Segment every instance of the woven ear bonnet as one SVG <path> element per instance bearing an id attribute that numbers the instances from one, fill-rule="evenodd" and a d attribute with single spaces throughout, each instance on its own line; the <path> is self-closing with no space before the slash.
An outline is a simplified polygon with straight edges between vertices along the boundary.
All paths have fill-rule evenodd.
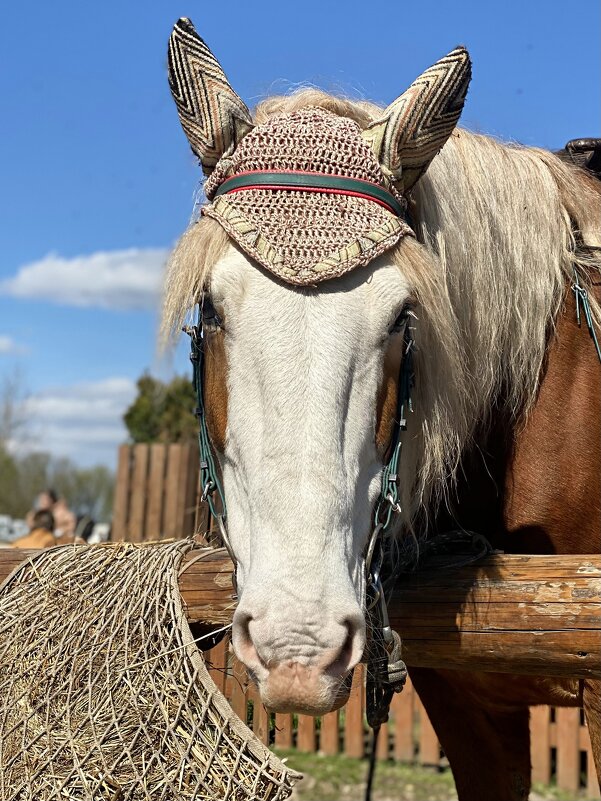
<path id="1" fill-rule="evenodd" d="M 268 270 L 290 284 L 313 285 L 327 279 L 337 277 L 360 265 L 365 265 L 395 245 L 404 235 L 413 235 L 403 216 L 402 199 L 389 184 L 372 150 L 362 138 L 358 123 L 322 109 L 312 107 L 273 117 L 247 134 L 230 159 L 219 164 L 206 182 L 205 193 L 213 202 L 203 208 L 202 213 L 217 220 L 244 251 Z M 342 177 L 357 189 L 353 192 L 322 189 L 269 188 L 246 186 L 243 190 L 214 195 L 235 180 L 252 180 L 266 175 L 273 176 L 275 184 L 295 176 L 310 181 Z M 384 198 L 397 210 L 366 197 L 363 191 L 371 192 L 380 189 Z"/>
<path id="2" fill-rule="evenodd" d="M 221 67 L 188 19 L 179 19 L 169 41 L 169 81 L 183 128 L 208 177 L 204 190 L 209 201 L 201 213 L 217 220 L 241 249 L 277 277 L 291 284 L 312 286 L 366 264 L 396 245 L 405 236 L 414 234 L 405 219 L 405 202 L 401 193 L 414 184 L 451 133 L 460 115 L 470 77 L 470 60 L 466 50 L 459 47 L 428 70 L 364 132 L 356 122 L 316 106 L 271 116 L 264 124 L 254 126 L 247 107 L 230 86 Z"/>
<path id="3" fill-rule="evenodd" d="M 381 118 L 372 123 L 363 133 L 364 139 L 370 143 L 380 163 L 403 192 L 409 190 L 425 171 L 430 162 L 443 146 L 456 126 L 464 104 L 471 76 L 471 61 L 466 48 L 458 47 L 424 72 L 410 87 L 385 110 Z"/>
<path id="4" fill-rule="evenodd" d="M 230 155 L 244 136 L 253 126 L 250 112 L 244 103 L 232 89 L 219 63 L 199 35 L 189 19 L 181 18 L 175 25 L 169 41 L 168 56 L 168 76 L 170 88 L 177 107 L 180 121 L 193 151 L 200 159 L 204 173 L 209 174 L 221 157 Z"/>

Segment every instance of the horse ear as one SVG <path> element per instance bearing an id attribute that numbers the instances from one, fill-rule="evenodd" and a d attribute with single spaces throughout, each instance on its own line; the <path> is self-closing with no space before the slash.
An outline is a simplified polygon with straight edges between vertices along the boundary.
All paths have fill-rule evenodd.
<path id="1" fill-rule="evenodd" d="M 443 146 L 455 128 L 463 107 L 471 75 L 471 60 L 466 49 L 459 46 L 424 72 L 410 87 L 385 110 L 382 116 L 363 131 L 363 137 L 372 147 L 383 168 L 403 192 L 409 190 L 425 171 L 430 162 Z"/>
<path id="2" fill-rule="evenodd" d="M 230 86 L 220 65 L 197 32 L 189 19 L 181 18 L 175 25 L 169 40 L 168 57 L 168 76 L 171 92 L 176 104 L 181 124 L 193 151 L 199 158 L 205 174 L 209 174 L 223 155 L 231 155 L 240 141 L 253 127 L 251 116 L 247 107 Z"/>

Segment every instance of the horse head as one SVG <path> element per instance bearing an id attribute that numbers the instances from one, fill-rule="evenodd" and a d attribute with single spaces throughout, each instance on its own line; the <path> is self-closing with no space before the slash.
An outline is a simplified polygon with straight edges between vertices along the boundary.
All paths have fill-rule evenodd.
<path id="1" fill-rule="evenodd" d="M 447 338 L 437 370 L 443 376 L 453 372 L 457 333 L 428 251 L 417 241 L 406 216 L 406 195 L 453 132 L 465 98 L 470 75 L 469 54 L 459 47 L 428 70 L 386 109 L 334 99 L 315 91 L 260 105 L 254 118 L 230 86 L 218 62 L 187 19 L 178 21 L 169 43 L 169 81 L 185 133 L 205 172 L 207 206 L 175 250 L 168 278 L 166 316 L 171 323 L 181 314 L 183 293 L 200 306 L 203 322 L 203 397 L 209 435 L 221 468 L 227 508 L 227 535 L 235 559 L 239 600 L 233 623 L 233 648 L 258 683 L 263 702 L 271 709 L 319 714 L 345 703 L 354 666 L 361 660 L 366 644 L 364 552 L 374 528 L 374 510 L 382 493 L 382 475 L 399 422 L 399 379 L 409 327 L 415 314 L 417 348 L 426 348 L 437 319 Z M 410 471 L 423 433 L 419 402 L 403 441 L 404 470 Z M 408 521 L 419 477 L 400 486 L 400 504 Z M 417 358 L 418 383 L 428 378 Z"/>

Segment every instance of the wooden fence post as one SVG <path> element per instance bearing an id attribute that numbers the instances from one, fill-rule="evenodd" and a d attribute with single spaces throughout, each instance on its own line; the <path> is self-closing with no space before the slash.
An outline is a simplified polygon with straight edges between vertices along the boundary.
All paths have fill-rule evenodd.
<path id="1" fill-rule="evenodd" d="M 598 800 L 601 796 L 601 791 L 597 775 L 590 739 L 587 732 L 587 764 L 586 787 L 586 798 Z"/>
<path id="2" fill-rule="evenodd" d="M 320 750 L 327 755 L 335 755 L 339 754 L 340 744 L 339 717 L 339 710 L 336 710 L 321 717 L 320 742 Z"/>
<path id="3" fill-rule="evenodd" d="M 149 446 L 150 450 L 150 460 L 147 509 L 145 533 L 145 539 L 151 541 L 161 539 L 163 534 L 163 518 L 166 453 L 166 446 L 162 443 L 154 443 Z"/>
<path id="4" fill-rule="evenodd" d="M 233 710 L 241 719 L 243 723 L 247 724 L 247 679 L 246 672 L 236 660 L 232 673 L 231 693 L 230 704 Z"/>
<path id="5" fill-rule="evenodd" d="M 414 740 L 414 706 L 415 692 L 409 678 L 402 692 L 393 696 L 391 707 L 394 727 L 394 739 L 393 754 L 396 761 L 411 762 L 415 759 Z"/>
<path id="6" fill-rule="evenodd" d="M 557 784 L 559 788 L 570 792 L 577 793 L 580 786 L 580 751 L 579 746 L 580 708 L 556 708 L 556 727 L 557 737 L 556 741 L 557 755 Z"/>
<path id="7" fill-rule="evenodd" d="M 389 730 L 389 723 L 384 723 L 380 728 L 376 749 L 376 757 L 380 760 L 388 760 L 390 753 Z"/>
<path id="8" fill-rule="evenodd" d="M 149 494 L 147 485 L 148 473 L 149 451 L 148 445 L 136 443 L 133 447 L 133 460 L 134 458 L 130 510 L 130 516 L 127 534 L 129 542 L 142 542 L 144 538 L 144 531 L 146 504 Z"/>
<path id="9" fill-rule="evenodd" d="M 224 639 L 208 651 L 204 655 L 211 677 L 220 691 L 225 695 L 226 693 L 227 674 L 228 652 L 226 640 Z"/>
<path id="10" fill-rule="evenodd" d="M 253 732 L 264 745 L 269 745 L 270 723 L 270 717 L 266 709 L 257 694 L 254 701 L 253 716 Z"/>
<path id="11" fill-rule="evenodd" d="M 127 535 L 127 523 L 129 516 L 130 486 L 131 472 L 131 447 L 128 445 L 123 445 L 119 447 L 118 456 L 118 466 L 117 466 L 111 537 L 112 541 L 122 541 L 126 539 Z"/>
<path id="12" fill-rule="evenodd" d="M 314 717 L 306 715 L 298 715 L 297 746 L 298 751 L 305 753 L 312 753 L 316 751 L 316 721 Z"/>
<path id="13" fill-rule="evenodd" d="M 440 763 L 440 747 L 437 736 L 422 703 L 418 699 L 419 721 L 419 739 L 418 758 L 419 764 L 438 767 Z"/>
<path id="14" fill-rule="evenodd" d="M 165 537 L 169 539 L 181 537 L 181 518 L 183 517 L 181 505 L 181 486 L 184 479 L 182 464 L 183 459 L 182 444 L 169 444 L 167 454 L 166 485 L 166 492 L 164 514 L 164 527 Z"/>
<path id="15" fill-rule="evenodd" d="M 551 778 L 551 756 L 550 733 L 550 707 L 537 706 L 530 709 L 530 728 L 532 773 L 532 780 L 539 783 L 548 784 Z"/>
<path id="16" fill-rule="evenodd" d="M 344 726 L 345 738 L 345 754 L 350 757 L 362 758 L 364 754 L 364 666 L 360 663 L 355 669 L 350 696 L 345 708 L 345 722 Z"/>

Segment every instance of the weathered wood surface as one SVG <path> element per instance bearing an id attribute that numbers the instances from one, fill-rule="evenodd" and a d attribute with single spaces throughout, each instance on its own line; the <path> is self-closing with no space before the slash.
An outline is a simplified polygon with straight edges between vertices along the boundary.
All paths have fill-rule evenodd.
<path id="1" fill-rule="evenodd" d="M 601 678 L 601 556 L 536 556 L 494 555 L 476 565 L 406 576 L 400 581 L 389 609 L 392 625 L 402 634 L 404 659 L 409 665 L 541 675 Z M 179 581 L 189 620 L 221 625 L 229 623 L 235 608 L 235 599 L 231 582 L 232 564 L 223 550 L 208 549 L 191 554 Z M 36 552 L 1 549 L 0 554 L 0 580 L 4 579 L 22 560 Z"/>
<path id="2" fill-rule="evenodd" d="M 202 531 L 207 528 L 206 504 L 198 505 L 197 496 L 199 483 L 198 474 L 199 469 L 198 448 L 190 444 L 166 443 L 123 445 L 119 450 L 112 531 L 111 536 L 114 541 L 144 542 L 190 536 L 197 530 Z"/>

